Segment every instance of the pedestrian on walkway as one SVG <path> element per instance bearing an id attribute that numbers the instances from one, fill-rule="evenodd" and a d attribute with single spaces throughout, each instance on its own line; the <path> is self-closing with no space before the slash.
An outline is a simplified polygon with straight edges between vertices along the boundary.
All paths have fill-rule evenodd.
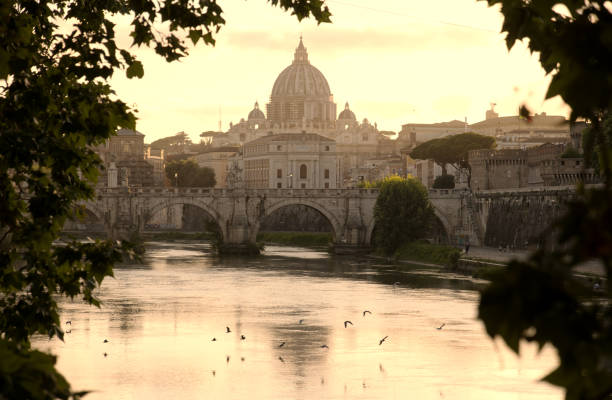
<path id="1" fill-rule="evenodd" d="M 467 255 L 469 251 L 470 247 L 470 244 L 469 239 L 466 243 L 465 248 L 465 254 Z"/>

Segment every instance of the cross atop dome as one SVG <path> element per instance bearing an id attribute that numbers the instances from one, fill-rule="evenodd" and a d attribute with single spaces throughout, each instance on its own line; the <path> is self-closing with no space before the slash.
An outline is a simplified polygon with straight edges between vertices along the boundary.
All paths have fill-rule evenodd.
<path id="1" fill-rule="evenodd" d="M 302 35 L 300 35 L 300 38 L 298 46 L 294 54 L 294 63 L 309 63 L 308 58 L 308 54 L 302 40 Z"/>

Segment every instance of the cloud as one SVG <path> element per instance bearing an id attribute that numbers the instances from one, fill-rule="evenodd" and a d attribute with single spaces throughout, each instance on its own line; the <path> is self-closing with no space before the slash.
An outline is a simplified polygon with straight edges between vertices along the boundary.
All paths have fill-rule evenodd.
<path id="1" fill-rule="evenodd" d="M 499 35 L 490 31 L 474 30 L 451 26 L 435 27 L 426 27 L 415 25 L 414 29 L 407 31 L 366 29 L 360 30 L 337 28 L 330 29 L 326 27 L 315 30 L 307 30 L 304 34 L 304 43 L 307 48 L 316 48 L 317 53 L 330 53 L 362 51 L 403 51 L 449 49 L 488 46 L 492 41 L 499 42 Z M 266 31 L 239 31 L 228 33 L 226 38 L 228 45 L 236 48 L 261 51 L 261 50 L 286 52 L 291 49 L 296 47 L 298 40 L 295 34 L 284 34 Z"/>

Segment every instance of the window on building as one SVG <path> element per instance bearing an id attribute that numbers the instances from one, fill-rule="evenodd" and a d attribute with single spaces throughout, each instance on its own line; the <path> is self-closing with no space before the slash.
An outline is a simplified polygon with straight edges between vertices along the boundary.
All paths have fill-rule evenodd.
<path id="1" fill-rule="evenodd" d="M 281 182 L 277 182 L 277 188 L 282 188 L 282 183 Z"/>
<path id="2" fill-rule="evenodd" d="M 329 169 L 325 169 L 324 172 L 324 177 L 325 179 L 329 179 L 330 175 Z"/>
<path id="3" fill-rule="evenodd" d="M 325 146 L 325 151 L 329 151 L 330 149 L 330 147 L 329 146 Z"/>
<path id="4" fill-rule="evenodd" d="M 329 187 L 329 182 L 326 182 L 324 185 L 324 186 L 327 190 Z"/>
<path id="5" fill-rule="evenodd" d="M 307 179 L 307 166 L 304 164 L 303 163 L 300 167 L 300 179 Z"/>
<path id="6" fill-rule="evenodd" d="M 304 183 L 302 183 L 301 186 L 302 189 L 306 188 L 306 184 Z"/>
<path id="7" fill-rule="evenodd" d="M 277 169 L 277 178 L 282 178 L 282 169 Z"/>
<path id="8" fill-rule="evenodd" d="M 277 145 L 277 151 L 281 151 L 282 150 L 282 146 L 281 145 Z"/>

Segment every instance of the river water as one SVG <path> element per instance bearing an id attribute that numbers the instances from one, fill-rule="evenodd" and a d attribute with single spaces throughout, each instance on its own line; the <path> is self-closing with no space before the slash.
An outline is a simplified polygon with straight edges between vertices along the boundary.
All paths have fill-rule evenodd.
<path id="1" fill-rule="evenodd" d="M 562 399 L 561 390 L 539 381 L 557 362 L 555 351 L 546 348 L 539 355 L 534 347 L 523 346 L 524 353 L 519 359 L 500 341 L 492 342 L 486 335 L 482 324 L 476 318 L 479 288 L 484 282 L 426 267 L 389 265 L 364 258 L 335 257 L 323 252 L 290 247 L 268 247 L 261 257 L 217 257 L 207 244 L 150 242 L 144 264 L 116 266 L 115 278 L 105 281 L 98 297 L 104 302 L 101 309 L 66 300 L 61 301 L 62 321 L 71 320 L 64 342 L 36 337 L 35 346 L 58 355 L 58 367 L 76 390 L 93 390 L 87 399 L 481 399 Z"/>

